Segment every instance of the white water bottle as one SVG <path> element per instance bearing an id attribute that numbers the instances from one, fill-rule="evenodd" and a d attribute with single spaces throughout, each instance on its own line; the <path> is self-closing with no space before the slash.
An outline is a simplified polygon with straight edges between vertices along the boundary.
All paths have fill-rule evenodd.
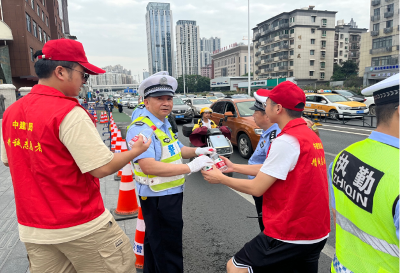
<path id="1" fill-rule="evenodd" d="M 147 143 L 147 142 L 151 137 L 154 133 L 154 131 L 158 128 L 154 125 L 150 126 L 152 127 L 148 127 L 143 130 L 137 135 L 130 140 L 128 144 L 129 148 L 131 149 L 135 142 L 137 142 L 139 138 L 139 136 L 140 134 L 143 138 L 143 143 Z"/>
<path id="2" fill-rule="evenodd" d="M 217 153 L 215 153 L 211 155 L 211 159 L 213 160 L 215 165 L 217 168 L 218 169 L 222 172 L 228 169 L 228 168 L 225 163 L 219 156 Z"/>

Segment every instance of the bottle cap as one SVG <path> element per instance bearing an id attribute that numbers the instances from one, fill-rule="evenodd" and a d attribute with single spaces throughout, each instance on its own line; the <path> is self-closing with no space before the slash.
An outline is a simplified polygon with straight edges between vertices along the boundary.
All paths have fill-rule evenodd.
<path id="1" fill-rule="evenodd" d="M 158 128 L 154 125 L 153 124 L 150 128 L 154 131 Z"/>

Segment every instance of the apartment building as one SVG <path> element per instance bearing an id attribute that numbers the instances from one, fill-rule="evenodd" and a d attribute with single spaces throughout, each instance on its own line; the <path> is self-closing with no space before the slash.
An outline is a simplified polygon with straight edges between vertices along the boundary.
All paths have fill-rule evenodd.
<path id="1" fill-rule="evenodd" d="M 309 85 L 323 83 L 329 81 L 333 73 L 334 48 L 335 28 L 335 19 L 336 11 L 328 11 L 314 10 L 314 6 L 309 6 L 308 8 L 296 9 L 290 12 L 284 12 L 260 23 L 253 30 L 254 51 L 255 61 L 254 65 L 255 75 L 255 79 L 268 79 L 277 78 L 294 77 L 298 85 Z"/>
<path id="2" fill-rule="evenodd" d="M 62 29 L 59 31 L 58 27 L 64 21 L 60 16 L 61 12 L 66 15 L 67 11 L 63 11 L 62 6 L 63 2 L 60 0 L 2 0 L 3 19 L 4 23 L 8 25 L 13 35 L 14 40 L 6 43 L 9 53 L 9 59 L 11 70 L 12 83 L 17 87 L 32 86 L 37 83 L 38 79 L 35 73 L 34 66 L 35 60 L 33 56 L 36 51 L 42 49 L 44 44 L 51 39 L 63 38 L 64 36 Z M 59 24 L 56 26 L 56 20 Z"/>
<path id="3" fill-rule="evenodd" d="M 183 75 L 183 73 L 186 75 L 200 75 L 201 70 L 200 61 L 200 46 L 199 27 L 196 23 L 196 21 L 188 20 L 178 20 L 176 27 L 176 34 L 177 56 L 177 75 L 178 77 Z"/>
<path id="4" fill-rule="evenodd" d="M 335 30 L 334 55 L 334 62 L 340 65 L 344 62 L 349 60 L 353 61 L 358 64 L 360 60 L 360 49 L 362 33 L 366 33 L 368 29 L 364 28 L 358 28 L 357 24 L 352 18 L 349 24 L 345 24 L 343 20 L 338 20 Z"/>
<path id="5" fill-rule="evenodd" d="M 394 74 L 399 73 L 399 1 L 393 0 L 372 0 L 370 3 L 370 31 L 361 37 L 365 39 L 365 43 L 362 39 L 359 71 L 359 76 L 364 78 L 363 85 L 371 85 L 393 75 Z"/>
<path id="6" fill-rule="evenodd" d="M 250 67 L 248 67 L 248 61 L 247 63 L 248 53 L 248 46 L 242 43 L 228 48 L 224 50 L 222 49 L 216 53 L 211 56 L 213 63 L 213 68 L 212 74 L 213 78 L 224 77 L 237 77 L 242 76 L 250 70 L 252 73 L 253 59 L 253 46 L 251 46 L 250 61 Z"/>

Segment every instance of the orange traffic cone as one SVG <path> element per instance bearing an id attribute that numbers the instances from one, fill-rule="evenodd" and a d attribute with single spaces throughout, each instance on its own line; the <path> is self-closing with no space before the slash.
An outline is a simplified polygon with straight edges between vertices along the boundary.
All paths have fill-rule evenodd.
<path id="1" fill-rule="evenodd" d="M 137 224 L 136 228 L 135 237 L 133 248 L 136 257 L 136 261 L 135 266 L 138 269 L 143 269 L 144 263 L 144 247 L 145 227 L 145 223 L 143 219 L 142 210 L 140 206 L 139 207 L 139 211 L 137 220 Z"/>
<path id="2" fill-rule="evenodd" d="M 123 169 L 122 174 L 119 191 L 118 203 L 117 208 L 113 211 L 113 215 L 116 220 L 122 220 L 134 218 L 138 217 L 138 205 L 136 195 L 135 186 L 135 182 L 133 181 L 132 170 L 132 166 L 129 162 Z"/>
<path id="3" fill-rule="evenodd" d="M 117 139 L 118 136 L 121 137 L 121 132 L 119 130 L 115 131 L 115 129 L 112 135 L 111 146 L 111 151 L 115 151 Z"/>
<path id="4" fill-rule="evenodd" d="M 94 114 L 95 122 L 98 123 L 97 115 L 97 111 L 94 111 Z"/>

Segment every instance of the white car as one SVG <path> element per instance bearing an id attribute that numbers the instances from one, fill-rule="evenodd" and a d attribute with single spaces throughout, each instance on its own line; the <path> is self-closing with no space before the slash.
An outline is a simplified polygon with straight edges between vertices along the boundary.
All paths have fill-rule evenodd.
<path id="1" fill-rule="evenodd" d="M 128 106 L 129 99 L 127 98 L 123 98 L 121 101 L 122 106 Z"/>
<path id="2" fill-rule="evenodd" d="M 369 97 L 365 97 L 365 98 L 363 103 L 367 106 L 369 110 L 369 114 L 372 115 L 376 115 L 375 109 L 375 105 L 374 98 L 373 96 Z"/>
<path id="3" fill-rule="evenodd" d="M 129 100 L 128 107 L 129 108 L 131 108 L 132 109 L 138 105 L 138 98 L 132 98 Z"/>

